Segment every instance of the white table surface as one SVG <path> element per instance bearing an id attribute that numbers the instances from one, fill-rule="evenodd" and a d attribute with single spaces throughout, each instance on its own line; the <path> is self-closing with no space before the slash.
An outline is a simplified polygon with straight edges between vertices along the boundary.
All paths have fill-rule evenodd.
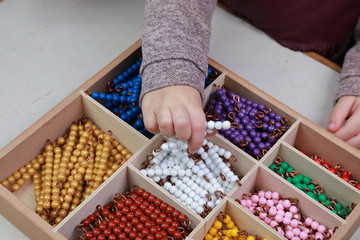
<path id="1" fill-rule="evenodd" d="M 0 149 L 52 108 L 74 90 L 117 56 L 141 36 L 144 6 L 144 0 L 65 0 L 61 1 L 29 0 L 5 0 L 0 3 L 0 110 Z M 329 68 L 301 53 L 292 51 L 281 46 L 257 29 L 217 7 L 212 22 L 212 36 L 209 56 L 236 73 L 321 126 L 326 127 L 337 86 L 339 74 Z M 20 231 L 0 215 L 0 239 L 28 239 Z M 352 239 L 360 239 L 359 231 Z"/>

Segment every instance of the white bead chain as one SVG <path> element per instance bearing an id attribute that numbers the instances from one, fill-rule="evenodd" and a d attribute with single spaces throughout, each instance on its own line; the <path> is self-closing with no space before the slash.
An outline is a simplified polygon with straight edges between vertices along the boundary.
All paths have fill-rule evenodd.
<path id="1" fill-rule="evenodd" d="M 221 201 L 222 197 L 229 192 L 239 180 L 239 177 L 234 173 L 230 167 L 229 160 L 235 160 L 235 157 L 228 151 L 205 139 L 197 154 L 193 155 L 189 155 L 187 151 L 188 147 L 187 142 L 179 140 L 175 137 L 167 138 L 167 142 L 163 143 L 158 150 L 156 150 L 149 156 L 147 161 L 148 165 L 146 169 L 141 170 L 142 173 L 161 185 L 166 190 L 177 198 L 185 205 L 200 215 L 204 216 Z M 217 122 L 209 121 L 207 124 L 207 130 L 212 129 L 225 129 L 230 128 L 230 122 Z"/>
<path id="2" fill-rule="evenodd" d="M 228 121 L 223 121 L 225 122 L 217 121 L 215 122 L 211 120 L 208 123 L 207 121 L 205 126 L 206 128 L 206 133 L 209 134 L 213 133 L 214 129 L 219 130 L 223 129 L 225 130 L 230 128 L 231 127 L 231 123 Z"/>

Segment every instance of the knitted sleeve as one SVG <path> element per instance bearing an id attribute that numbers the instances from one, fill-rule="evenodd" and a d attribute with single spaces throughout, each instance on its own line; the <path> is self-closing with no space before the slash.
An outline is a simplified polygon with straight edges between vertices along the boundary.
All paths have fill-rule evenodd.
<path id="1" fill-rule="evenodd" d="M 355 35 L 356 43 L 346 54 L 341 75 L 340 74 L 339 88 L 336 95 L 336 100 L 343 96 L 349 95 L 356 96 L 360 96 L 360 16 L 355 27 Z"/>
<path id="2" fill-rule="evenodd" d="M 176 0 L 147 0 L 145 8 L 144 22 L 142 38 L 142 47 L 143 61 L 140 71 L 142 78 L 142 89 L 140 99 L 148 92 L 172 85 L 186 85 L 196 88 L 203 97 L 204 82 L 207 72 L 207 63 L 209 47 L 211 23 L 211 18 L 216 5 L 216 0 L 188 0 L 184 1 Z"/>

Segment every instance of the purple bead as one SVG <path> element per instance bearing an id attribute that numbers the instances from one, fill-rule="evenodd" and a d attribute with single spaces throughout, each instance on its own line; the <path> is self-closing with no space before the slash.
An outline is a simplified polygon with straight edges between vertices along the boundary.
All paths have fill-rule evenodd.
<path id="1" fill-rule="evenodd" d="M 265 117 L 261 120 L 266 123 L 270 120 L 270 117 L 268 116 L 263 116 Z"/>
<path id="2" fill-rule="evenodd" d="M 254 143 L 257 144 L 261 142 L 261 138 L 259 137 L 254 137 L 253 140 Z"/>
<path id="3" fill-rule="evenodd" d="M 276 112 L 270 112 L 268 116 L 271 118 L 274 118 L 276 114 L 274 113 Z"/>
<path id="4" fill-rule="evenodd" d="M 258 103 L 254 102 L 250 105 L 254 108 L 257 108 L 258 107 Z"/>
<path id="5" fill-rule="evenodd" d="M 261 142 L 258 144 L 258 146 L 257 146 L 259 149 L 262 150 L 266 148 L 266 145 L 264 143 Z M 254 139 L 255 140 L 255 139 Z M 254 142 L 255 142 L 255 141 Z"/>
<path id="6" fill-rule="evenodd" d="M 220 101 L 222 102 L 226 101 L 227 97 L 225 95 L 221 95 L 219 98 Z"/>
<path id="7" fill-rule="evenodd" d="M 227 136 L 229 136 L 231 134 L 231 130 L 229 129 L 228 129 L 224 131 L 224 135 Z"/>
<path id="8" fill-rule="evenodd" d="M 253 138 L 257 136 L 257 132 L 255 130 L 251 130 L 249 133 L 249 136 Z"/>
<path id="9" fill-rule="evenodd" d="M 260 128 L 264 131 L 267 131 L 269 125 L 267 123 L 263 123 L 262 128 Z"/>
<path id="10" fill-rule="evenodd" d="M 256 144 L 255 144 L 251 142 L 250 142 L 248 146 L 248 147 L 250 150 L 254 150 L 256 148 Z"/>
<path id="11" fill-rule="evenodd" d="M 250 143 L 251 141 L 252 143 L 252 138 L 248 136 L 245 136 L 245 140 Z"/>
<path id="12" fill-rule="evenodd" d="M 273 132 L 275 128 L 274 126 L 270 125 L 269 126 L 267 130 L 269 132 Z"/>
<path id="13" fill-rule="evenodd" d="M 254 125 L 252 124 L 247 124 L 245 128 L 248 132 L 252 131 L 254 129 Z"/>
<path id="14" fill-rule="evenodd" d="M 275 121 L 280 122 L 282 118 L 280 115 L 276 114 L 274 118 Z"/>
<path id="15" fill-rule="evenodd" d="M 260 111 L 264 110 L 265 106 L 264 104 L 258 104 L 258 106 L 257 107 L 259 111 L 260 109 Z"/>
<path id="16" fill-rule="evenodd" d="M 241 122 L 240 118 L 234 118 L 234 120 L 233 121 L 237 123 L 240 123 Z"/>
<path id="17" fill-rule="evenodd" d="M 280 122 L 275 122 L 275 128 L 280 128 L 282 125 Z"/>
<path id="18" fill-rule="evenodd" d="M 232 106 L 231 105 L 229 101 L 225 101 L 224 103 L 223 101 L 223 106 L 226 107 Z"/>
<path id="19" fill-rule="evenodd" d="M 242 122 L 243 125 L 246 125 L 250 122 L 248 118 L 247 120 L 246 116 L 245 118 L 243 118 L 241 122 Z"/>
<path id="20" fill-rule="evenodd" d="M 235 136 L 241 135 L 240 134 L 240 132 L 239 131 L 235 129 L 236 130 L 232 132 L 236 135 Z"/>
<path id="21" fill-rule="evenodd" d="M 248 117 L 254 118 L 256 114 L 257 113 L 255 113 L 251 111 L 250 111 L 248 115 L 250 116 Z"/>
<path id="22" fill-rule="evenodd" d="M 237 136 L 233 138 L 233 142 L 234 144 L 238 144 L 239 143 L 241 139 Z"/>
<path id="23" fill-rule="evenodd" d="M 240 102 L 245 103 L 247 99 L 245 97 L 241 97 L 240 100 Z"/>
<path id="24" fill-rule="evenodd" d="M 256 156 L 260 155 L 261 151 L 259 149 L 255 148 L 252 152 L 253 155 Z"/>
<path id="25" fill-rule="evenodd" d="M 239 131 L 244 129 L 244 126 L 240 123 L 237 129 L 239 130 Z"/>
<path id="26" fill-rule="evenodd" d="M 246 100 L 246 104 L 250 106 L 250 108 L 252 103 L 254 103 L 250 100 Z"/>
<path id="27" fill-rule="evenodd" d="M 263 134 L 262 132 L 260 137 L 265 140 L 267 139 L 268 132 L 267 134 L 267 132 L 263 132 Z"/>
<path id="28" fill-rule="evenodd" d="M 237 115 L 239 119 L 240 118 L 241 119 L 245 117 L 246 116 L 245 113 L 244 113 L 240 111 Z"/>
<path id="29" fill-rule="evenodd" d="M 250 106 L 246 106 L 247 113 L 248 111 L 249 113 L 252 109 L 252 107 Z"/>
<path id="30" fill-rule="evenodd" d="M 214 112 L 215 114 L 220 115 L 221 115 L 221 109 L 215 109 Z"/>
<path id="31" fill-rule="evenodd" d="M 249 133 L 245 130 L 241 130 L 240 134 L 244 136 L 247 136 L 248 134 Z"/>
<path id="32" fill-rule="evenodd" d="M 265 142 L 265 146 L 267 147 L 271 147 L 273 145 L 269 142 Z"/>

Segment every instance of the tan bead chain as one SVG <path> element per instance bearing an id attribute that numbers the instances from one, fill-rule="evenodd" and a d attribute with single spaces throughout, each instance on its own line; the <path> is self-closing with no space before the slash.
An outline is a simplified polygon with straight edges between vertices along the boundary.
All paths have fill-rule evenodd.
<path id="1" fill-rule="evenodd" d="M 111 131 L 105 133 L 99 129 L 88 119 L 84 118 L 71 125 L 68 135 L 59 138 L 54 142 L 47 141 L 42 153 L 1 182 L 2 185 L 12 191 L 18 191 L 24 184 L 27 180 L 32 179 L 36 204 L 35 211 L 45 220 L 53 225 L 57 225 L 87 197 L 129 159 L 132 155 L 127 149 L 111 136 Z"/>

